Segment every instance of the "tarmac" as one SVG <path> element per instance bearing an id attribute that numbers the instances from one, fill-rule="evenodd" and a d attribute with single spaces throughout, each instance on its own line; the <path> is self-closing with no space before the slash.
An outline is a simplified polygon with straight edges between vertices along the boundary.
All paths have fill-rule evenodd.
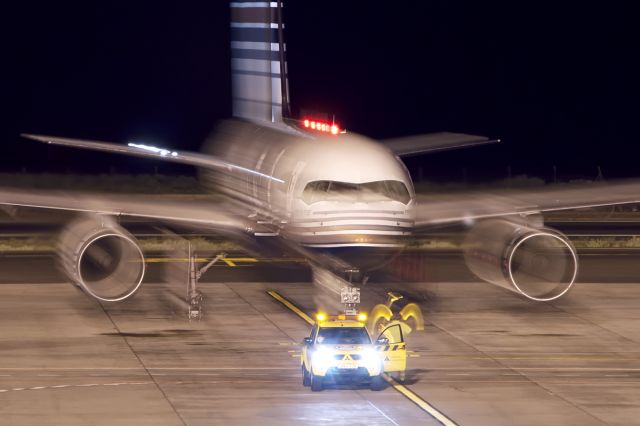
<path id="1" fill-rule="evenodd" d="M 0 257 L 0 425 L 147 425 L 283 424 L 414 425 L 443 423 L 392 385 L 380 392 L 344 386 L 314 392 L 302 386 L 299 357 L 301 340 L 310 333 L 309 324 L 266 292 L 273 289 L 307 313 L 314 312 L 314 289 L 300 269 L 285 270 L 257 265 L 214 267 L 199 285 L 207 300 L 203 320 L 189 322 L 181 300 L 184 288 L 158 283 L 159 266 L 152 265 L 147 280 L 135 297 L 120 304 L 99 304 L 59 277 L 49 256 Z M 423 308 L 426 330 L 408 335 L 409 360 L 405 388 L 455 425 L 627 425 L 640 423 L 640 285 L 635 284 L 637 258 L 624 253 L 617 257 L 585 257 L 581 279 L 564 299 L 550 303 L 534 303 L 508 291 L 470 278 L 458 260 L 444 255 L 434 263 L 430 282 L 406 283 L 371 282 L 362 290 L 364 310 L 383 301 L 391 287 Z M 608 283 L 590 283 L 589 270 L 597 277 L 609 268 Z"/>

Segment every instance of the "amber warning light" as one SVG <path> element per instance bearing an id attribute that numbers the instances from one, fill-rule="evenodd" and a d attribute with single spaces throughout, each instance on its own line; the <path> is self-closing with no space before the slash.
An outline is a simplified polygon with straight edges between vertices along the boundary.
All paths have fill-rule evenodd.
<path id="1" fill-rule="evenodd" d="M 346 132 L 337 125 L 338 124 L 333 123 L 329 123 L 321 121 L 310 119 L 303 119 L 303 126 L 308 129 L 329 133 L 336 135 L 340 133 L 344 133 Z"/>

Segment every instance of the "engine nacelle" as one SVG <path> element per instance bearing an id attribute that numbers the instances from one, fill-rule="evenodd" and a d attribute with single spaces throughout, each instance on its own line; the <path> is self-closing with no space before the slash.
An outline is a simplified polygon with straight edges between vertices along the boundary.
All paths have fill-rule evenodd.
<path id="1" fill-rule="evenodd" d="M 145 270 L 144 256 L 138 244 L 133 236 L 109 218 L 86 218 L 73 222 L 66 227 L 60 235 L 59 248 L 59 263 L 62 270 L 71 281 L 93 297 L 102 301 L 114 302 L 123 300 L 133 295 L 139 287 L 142 282 Z"/>
<path id="2" fill-rule="evenodd" d="M 548 228 L 534 228 L 527 224 L 495 219 L 478 222 L 470 231 L 464 243 L 464 255 L 467 266 L 477 276 L 485 281 L 511 290 L 535 301 L 548 301 L 556 299 L 565 294 L 571 288 L 577 276 L 578 261 L 575 249 L 569 240 L 559 232 Z"/>

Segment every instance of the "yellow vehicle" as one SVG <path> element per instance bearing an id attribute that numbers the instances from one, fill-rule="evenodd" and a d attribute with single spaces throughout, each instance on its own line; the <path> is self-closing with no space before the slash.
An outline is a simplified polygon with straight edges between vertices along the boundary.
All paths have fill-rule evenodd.
<path id="1" fill-rule="evenodd" d="M 330 318 L 320 313 L 309 337 L 305 338 L 301 356 L 301 366 L 304 386 L 310 386 L 313 391 L 321 391 L 325 383 L 331 382 L 369 383 L 372 390 L 383 390 L 385 382 L 381 373 L 388 372 L 403 372 L 406 368 L 406 348 L 400 323 L 390 323 L 373 342 L 364 324 L 366 315 L 352 316 L 341 315 Z"/>

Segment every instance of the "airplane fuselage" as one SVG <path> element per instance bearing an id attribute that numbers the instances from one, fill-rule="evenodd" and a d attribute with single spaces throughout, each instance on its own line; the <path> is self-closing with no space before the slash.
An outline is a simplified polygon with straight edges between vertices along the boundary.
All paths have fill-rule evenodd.
<path id="1" fill-rule="evenodd" d="M 250 208 L 252 215 L 264 223 L 270 224 L 279 235 L 307 247 L 352 253 L 357 248 L 381 249 L 391 253 L 402 247 L 413 226 L 413 208 L 415 204 L 415 193 L 409 173 L 401 160 L 383 145 L 359 135 L 351 134 L 309 136 L 295 132 L 287 133 L 240 122 L 229 122 L 222 126 L 204 150 L 257 173 L 230 173 L 204 171 L 204 177 L 213 187 L 241 205 Z"/>

